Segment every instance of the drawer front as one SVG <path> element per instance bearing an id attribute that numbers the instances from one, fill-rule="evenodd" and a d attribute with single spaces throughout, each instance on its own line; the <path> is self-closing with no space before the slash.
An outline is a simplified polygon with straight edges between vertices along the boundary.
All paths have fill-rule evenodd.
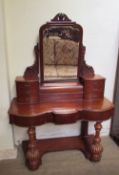
<path id="1" fill-rule="evenodd" d="M 17 101 L 20 103 L 30 103 L 30 104 L 32 103 L 36 103 L 39 99 L 39 83 L 36 81 L 30 81 L 24 82 L 16 81 L 16 85 Z"/>
<path id="2" fill-rule="evenodd" d="M 91 99 L 89 100 L 94 99 L 100 99 L 104 98 L 104 93 L 105 83 L 105 79 L 99 79 L 101 80 L 86 81 L 84 85 L 84 99 Z"/>

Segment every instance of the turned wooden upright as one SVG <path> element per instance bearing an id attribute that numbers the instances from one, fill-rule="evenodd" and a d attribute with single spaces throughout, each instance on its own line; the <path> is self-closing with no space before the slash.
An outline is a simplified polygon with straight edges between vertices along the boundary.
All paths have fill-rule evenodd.
<path id="1" fill-rule="evenodd" d="M 85 49 L 83 45 L 83 31 L 82 27 L 69 19 L 66 15 L 61 13 L 56 15 L 51 22 L 46 23 L 45 25 L 41 26 L 39 33 L 39 40 L 38 44 L 34 47 L 35 55 L 35 61 L 33 66 L 27 68 L 25 72 L 23 77 L 16 77 L 16 88 L 17 96 L 12 100 L 11 105 L 9 111 L 9 115 L 10 123 L 23 127 L 28 127 L 28 131 L 29 141 L 23 141 L 23 149 L 25 154 L 26 164 L 30 170 L 34 170 L 38 168 L 41 163 L 41 158 L 43 154 L 47 152 L 54 151 L 77 149 L 82 151 L 86 157 L 92 161 L 100 161 L 103 150 L 103 147 L 101 143 L 100 132 L 102 128 L 102 121 L 109 119 L 113 115 L 114 109 L 113 104 L 104 97 L 105 78 L 99 75 L 95 75 L 95 73 L 92 67 L 87 65 L 84 59 Z M 77 64 L 72 66 L 67 63 L 67 68 L 71 67 L 74 71 L 76 65 L 77 67 L 77 73 L 76 77 L 72 78 L 62 78 L 60 77 L 46 80 L 44 68 L 44 54 L 45 50 L 43 44 L 44 40 L 43 38 L 46 34 L 46 39 L 51 38 L 55 36 L 55 41 L 58 37 L 58 41 L 61 45 L 61 40 L 63 40 L 63 45 L 66 41 L 65 40 L 71 41 L 73 48 L 78 41 L 80 45 L 76 44 L 78 48 L 78 59 Z M 35 127 L 50 122 L 57 124 L 64 124 L 73 123 L 77 121 L 77 120 L 81 120 L 81 132 L 80 136 L 72 137 L 68 137 L 49 139 L 37 140 L 36 135 Z M 95 121 L 95 135 L 88 135 L 88 121 Z M 48 69 L 53 65 L 47 65 Z M 70 49 L 69 58 L 72 51 Z M 68 69 L 65 69 L 66 74 Z M 58 66 L 64 68 L 62 65 Z M 63 51 L 66 52 L 66 49 Z"/>

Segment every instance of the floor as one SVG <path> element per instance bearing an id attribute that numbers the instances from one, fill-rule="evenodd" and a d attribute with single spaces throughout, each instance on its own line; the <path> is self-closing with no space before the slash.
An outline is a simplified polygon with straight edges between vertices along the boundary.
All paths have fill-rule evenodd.
<path id="1" fill-rule="evenodd" d="M 97 163 L 93 163 L 87 160 L 80 151 L 75 151 L 77 150 L 71 151 L 65 151 L 45 154 L 42 159 L 42 164 L 38 170 L 34 171 L 29 171 L 26 166 L 25 168 L 23 154 L 20 146 L 19 148 L 18 155 L 17 159 L 13 160 L 8 160 L 0 161 L 0 175 L 27 175 L 31 174 L 36 175 L 119 175 L 119 147 L 108 137 L 103 137 L 102 142 L 104 149 L 103 156 L 101 161 Z"/>

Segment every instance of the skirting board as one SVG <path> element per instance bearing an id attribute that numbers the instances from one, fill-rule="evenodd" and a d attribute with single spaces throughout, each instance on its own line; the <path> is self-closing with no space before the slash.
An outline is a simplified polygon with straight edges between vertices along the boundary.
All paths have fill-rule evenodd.
<path id="1" fill-rule="evenodd" d="M 0 150 L 0 160 L 12 159 L 16 159 L 17 155 L 17 149 L 15 148 L 13 149 Z"/>

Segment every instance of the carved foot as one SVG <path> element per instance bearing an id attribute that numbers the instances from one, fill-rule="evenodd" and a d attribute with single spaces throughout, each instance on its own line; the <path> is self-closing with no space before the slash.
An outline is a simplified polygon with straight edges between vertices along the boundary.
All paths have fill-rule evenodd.
<path id="1" fill-rule="evenodd" d="M 39 166 L 41 162 L 40 159 L 40 155 L 37 143 L 35 131 L 35 127 L 30 127 L 28 130 L 29 140 L 27 153 L 26 151 L 26 163 L 29 169 L 34 170 L 36 170 Z"/>
<path id="2" fill-rule="evenodd" d="M 91 160 L 94 161 L 100 161 L 102 154 L 103 150 L 103 146 L 101 144 L 100 131 L 102 127 L 101 123 L 99 122 L 98 121 L 95 125 L 96 134 L 95 134 L 93 142 L 91 146 Z"/>

